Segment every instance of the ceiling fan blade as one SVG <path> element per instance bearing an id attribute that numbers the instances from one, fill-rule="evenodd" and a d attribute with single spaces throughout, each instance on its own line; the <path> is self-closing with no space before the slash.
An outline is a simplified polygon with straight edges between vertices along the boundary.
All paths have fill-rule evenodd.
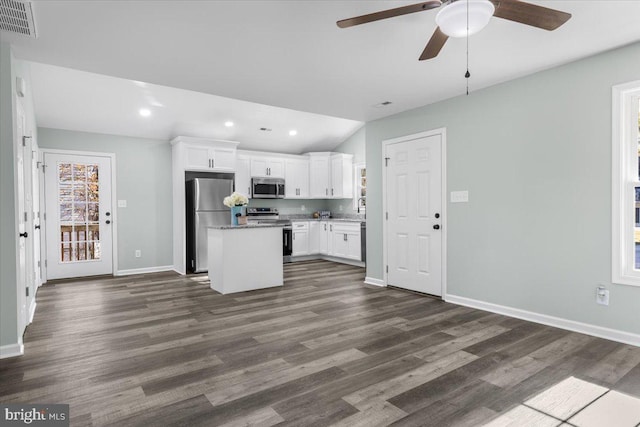
<path id="1" fill-rule="evenodd" d="M 516 0 L 491 0 L 494 4 L 496 8 L 494 16 L 504 19 L 524 24 L 551 31 L 556 29 L 562 25 L 570 19 L 572 15 L 568 13 Z"/>
<path id="2" fill-rule="evenodd" d="M 341 20 L 337 22 L 338 27 L 345 28 L 375 21 L 389 18 L 408 14 L 436 8 L 441 6 L 441 2 L 438 0 L 433 0 L 416 4 L 395 8 L 373 13 L 347 19 Z"/>
<path id="3" fill-rule="evenodd" d="M 448 39 L 449 37 L 441 31 L 438 26 L 435 31 L 422 53 L 419 59 L 420 61 L 424 60 L 431 59 L 437 56 Z"/>

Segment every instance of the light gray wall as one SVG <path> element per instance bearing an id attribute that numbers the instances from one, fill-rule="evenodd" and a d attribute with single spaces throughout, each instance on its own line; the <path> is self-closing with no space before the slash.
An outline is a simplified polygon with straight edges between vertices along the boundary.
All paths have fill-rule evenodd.
<path id="1" fill-rule="evenodd" d="M 366 163 L 366 126 L 364 126 L 331 151 L 355 155 L 353 159 L 354 164 L 359 163 Z M 353 203 L 353 198 L 349 199 L 329 200 L 329 209 L 333 212 L 339 213 L 352 214 L 356 212 Z"/>
<path id="2" fill-rule="evenodd" d="M 469 204 L 448 204 L 448 293 L 455 295 L 640 334 L 640 288 L 611 284 L 611 97 L 612 85 L 640 79 L 640 42 L 626 47 L 460 97 L 420 108 L 367 124 L 368 208 L 367 276 L 383 278 L 382 251 L 382 140 L 443 127 L 447 128 L 447 190 L 469 190 Z M 598 284 L 608 285 L 611 301 L 608 307 L 595 305 L 595 289 Z"/>
<path id="3" fill-rule="evenodd" d="M 17 243 L 16 199 L 14 173 L 14 145 L 13 141 L 16 131 L 13 111 L 15 110 L 13 59 L 10 47 L 7 43 L 0 43 L 0 346 L 10 345 L 18 343 L 17 328 L 17 295 L 16 291 L 17 273 L 16 265 Z"/>
<path id="4" fill-rule="evenodd" d="M 117 208 L 117 200 L 113 201 L 114 209 L 117 209 L 118 233 L 117 239 L 118 251 L 118 270 L 124 270 L 172 265 L 172 198 L 171 147 L 168 141 L 157 140 L 44 128 L 39 128 L 39 141 L 41 149 L 57 149 L 114 153 L 116 157 L 116 199 L 127 201 L 127 208 Z M 136 249 L 141 249 L 142 258 L 135 258 Z"/>

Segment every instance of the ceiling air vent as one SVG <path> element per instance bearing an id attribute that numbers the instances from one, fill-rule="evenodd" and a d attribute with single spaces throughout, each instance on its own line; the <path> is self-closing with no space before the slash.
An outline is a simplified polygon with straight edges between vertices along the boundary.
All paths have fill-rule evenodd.
<path id="1" fill-rule="evenodd" d="M 34 38 L 37 38 L 33 11 L 31 2 L 26 1 L 8 0 L 0 0 L 0 30 L 15 33 Z"/>

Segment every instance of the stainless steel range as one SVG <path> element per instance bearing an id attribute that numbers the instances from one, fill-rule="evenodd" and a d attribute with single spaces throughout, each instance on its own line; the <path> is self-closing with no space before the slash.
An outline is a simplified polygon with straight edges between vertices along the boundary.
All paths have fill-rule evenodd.
<path id="1" fill-rule="evenodd" d="M 247 220 L 249 223 L 260 224 L 276 224 L 283 225 L 283 262 L 291 262 L 292 246 L 292 224 L 290 220 L 280 218 L 278 210 L 275 208 L 247 208 Z"/>

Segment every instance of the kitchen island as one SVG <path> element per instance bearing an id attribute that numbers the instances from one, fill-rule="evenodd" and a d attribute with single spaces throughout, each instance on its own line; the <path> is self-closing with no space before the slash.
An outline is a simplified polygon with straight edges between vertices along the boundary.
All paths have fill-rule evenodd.
<path id="1" fill-rule="evenodd" d="M 274 287 L 283 285 L 283 226 L 275 224 L 235 225 L 216 226 L 208 228 L 208 273 L 211 289 L 224 294 Z"/>

